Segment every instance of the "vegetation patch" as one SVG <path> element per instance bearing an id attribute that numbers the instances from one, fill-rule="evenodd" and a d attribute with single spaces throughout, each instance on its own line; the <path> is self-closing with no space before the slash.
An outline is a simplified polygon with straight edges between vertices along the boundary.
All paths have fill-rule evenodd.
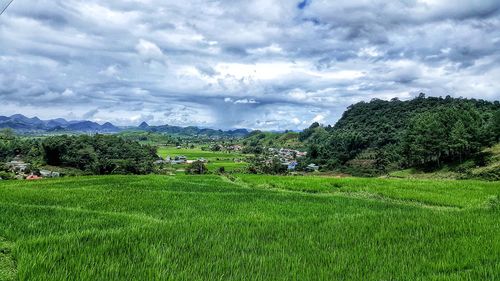
<path id="1" fill-rule="evenodd" d="M 16 277 L 17 272 L 16 269 L 16 265 L 13 253 L 13 249 L 14 245 L 13 243 L 9 242 L 4 238 L 0 236 L 0 280 L 9 281 L 17 280 Z"/>

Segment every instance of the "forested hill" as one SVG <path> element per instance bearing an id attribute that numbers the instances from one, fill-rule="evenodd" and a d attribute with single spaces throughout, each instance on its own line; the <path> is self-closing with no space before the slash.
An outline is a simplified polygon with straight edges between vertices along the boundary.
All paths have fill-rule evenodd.
<path id="1" fill-rule="evenodd" d="M 370 102 L 361 102 L 351 106 L 344 113 L 341 119 L 332 127 L 336 130 L 347 130 L 362 133 L 366 139 L 369 146 L 379 146 L 394 142 L 399 140 L 403 132 L 409 124 L 411 118 L 424 113 L 434 112 L 438 110 L 443 110 L 462 111 L 463 116 L 457 118 L 463 121 L 476 121 L 483 129 L 487 129 L 487 124 L 494 111 L 500 109 L 500 103 L 481 100 L 467 99 L 459 99 L 448 97 L 445 98 L 433 97 L 426 98 L 422 95 L 415 99 L 407 101 L 401 101 L 397 99 L 387 101 L 375 99 Z M 474 120 L 463 120 L 463 118 L 471 118 Z"/>
<path id="2" fill-rule="evenodd" d="M 361 102 L 350 106 L 339 121 L 333 126 L 323 127 L 316 123 L 302 133 L 300 139 L 308 143 L 310 160 L 333 169 L 340 168 L 379 170 L 395 169 L 414 166 L 427 167 L 440 166 L 444 163 L 461 162 L 473 156 L 483 148 L 490 146 L 499 141 L 500 131 L 500 103 L 481 100 L 446 97 L 447 98 L 427 97 L 423 94 L 410 101 L 401 101 L 396 99 L 385 101 L 376 99 L 369 102 Z"/>

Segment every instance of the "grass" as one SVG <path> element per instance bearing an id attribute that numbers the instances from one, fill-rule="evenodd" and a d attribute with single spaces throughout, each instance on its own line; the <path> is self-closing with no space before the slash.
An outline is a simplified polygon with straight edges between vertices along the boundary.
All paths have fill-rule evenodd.
<path id="1" fill-rule="evenodd" d="M 374 179 L 308 177 L 238 176 L 232 180 L 215 176 L 179 176 L 174 177 L 158 176 L 116 176 L 71 178 L 33 182 L 13 181 L 0 182 L 0 280 L 18 279 L 23 280 L 496 280 L 500 279 L 500 243 L 499 202 L 500 186 L 499 182 Z"/>
<path id="2" fill-rule="evenodd" d="M 2 237 L 0 237 L 0 280 L 4 280 L 6 281 L 11 280 L 15 280 L 16 276 L 16 268 L 14 260 L 12 253 L 12 247 L 13 243 L 7 241 Z"/>
<path id="3" fill-rule="evenodd" d="M 388 176 L 390 177 L 397 178 L 420 179 L 460 179 L 460 173 L 454 172 L 449 170 L 447 166 L 445 168 L 432 172 L 428 172 L 420 171 L 414 168 L 412 168 L 401 170 L 390 172 Z"/>
<path id="4" fill-rule="evenodd" d="M 479 208 L 489 197 L 500 194 L 500 183 L 483 181 L 467 180 L 458 181 L 454 180 L 394 179 L 350 178 L 340 178 L 305 176 L 296 176 L 298 177 L 284 176 L 248 175 L 239 175 L 240 181 L 250 184 L 255 187 L 307 192 L 310 193 L 325 193 L 337 195 L 368 195 L 371 197 L 383 197 L 395 200 L 403 200 L 411 202 L 416 202 L 439 206 L 452 206 L 460 208 Z"/>

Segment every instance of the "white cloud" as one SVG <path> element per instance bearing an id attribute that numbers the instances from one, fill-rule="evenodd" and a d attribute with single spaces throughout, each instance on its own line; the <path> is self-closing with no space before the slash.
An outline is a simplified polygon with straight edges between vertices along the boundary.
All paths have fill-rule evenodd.
<path id="1" fill-rule="evenodd" d="M 140 39 L 138 44 L 136 45 L 136 49 L 140 56 L 146 59 L 158 59 L 162 58 L 163 54 L 163 53 L 159 47 L 154 43 L 144 39 Z"/>
<path id="2" fill-rule="evenodd" d="M 137 0 L 129 1 L 40 0 L 36 1 L 15 1 L 0 20 L 0 103 L 5 104 L 4 113 L 23 113 L 44 118 L 60 117 L 79 118 L 98 109 L 94 117 L 120 124 L 131 124 L 142 119 L 158 124 L 197 125 L 228 128 L 243 127 L 262 129 L 293 129 L 307 127 L 312 120 L 333 124 L 349 104 L 374 98 L 390 99 L 395 96 L 406 100 L 422 90 L 429 95 L 449 95 L 499 100 L 500 88 L 497 82 L 500 72 L 500 2 L 492 0 L 478 1 L 402 1 L 362 0 L 340 1 L 312 0 L 303 10 L 297 7 L 298 1 L 278 0 L 236 1 L 182 1 Z"/>
<path id="3" fill-rule="evenodd" d="M 311 121 L 311 123 L 312 123 L 316 122 L 321 123 L 325 120 L 325 116 L 324 116 L 320 114 L 316 115 Z"/>
<path id="4" fill-rule="evenodd" d="M 256 100 L 252 99 L 242 99 L 234 101 L 235 104 L 257 104 L 258 102 Z"/>
<path id="5" fill-rule="evenodd" d="M 119 67 L 116 65 L 111 65 L 106 68 L 106 69 L 99 72 L 101 74 L 110 77 L 115 77 L 119 72 Z"/>

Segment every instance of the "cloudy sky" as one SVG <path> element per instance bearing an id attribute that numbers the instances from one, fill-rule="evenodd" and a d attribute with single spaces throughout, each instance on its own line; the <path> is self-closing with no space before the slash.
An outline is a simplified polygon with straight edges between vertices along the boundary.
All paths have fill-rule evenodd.
<path id="1" fill-rule="evenodd" d="M 139 124 L 142 120 L 152 124 L 195 125 L 204 127 L 266 129 L 275 130 L 304 128 L 314 121 L 332 125 L 350 104 L 375 98 L 388 99 L 395 97 L 408 100 L 421 92 L 434 96 L 448 95 L 495 100 L 500 99 L 500 0 L 406 0 L 396 1 L 374 0 L 255 0 L 202 1 L 198 0 L 15 0 L 0 18 L 0 116 L 17 113 L 44 118 L 90 119 L 100 122 L 109 121 L 119 125 Z"/>

